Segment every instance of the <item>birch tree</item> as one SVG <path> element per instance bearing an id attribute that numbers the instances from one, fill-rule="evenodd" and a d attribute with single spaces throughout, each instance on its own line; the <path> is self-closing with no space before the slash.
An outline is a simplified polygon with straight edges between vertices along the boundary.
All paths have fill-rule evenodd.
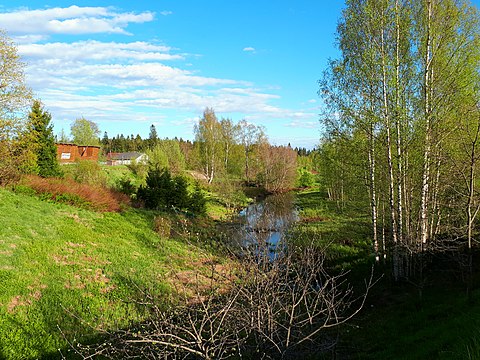
<path id="1" fill-rule="evenodd" d="M 204 110 L 203 116 L 195 127 L 195 137 L 199 150 L 201 166 L 204 173 L 208 180 L 208 183 L 212 183 L 222 164 L 221 154 L 222 150 L 221 140 L 220 142 L 221 135 L 220 124 L 212 108 L 208 108 Z"/>
<path id="2" fill-rule="evenodd" d="M 337 40 L 341 56 L 331 61 L 320 84 L 320 93 L 326 102 L 327 110 L 322 119 L 329 138 L 352 138 L 353 134 L 362 133 L 368 145 L 358 150 L 364 151 L 366 188 L 370 198 L 374 250 L 379 250 L 378 231 L 378 209 L 389 209 L 382 217 L 382 233 L 394 245 L 393 249 L 408 247 L 410 254 L 428 249 L 440 233 L 448 233 L 454 224 L 446 215 L 450 203 L 463 204 L 468 240 L 472 237 L 472 228 L 476 213 L 474 192 L 476 166 L 477 136 L 474 117 L 462 110 L 468 102 L 470 110 L 479 104 L 478 93 L 479 55 L 479 11 L 464 0 L 424 0 L 416 2 L 405 0 L 350 0 L 342 14 L 337 30 Z M 456 154 L 466 180 L 465 201 L 453 200 L 449 193 L 460 185 L 449 173 L 448 154 L 457 151 L 458 143 L 466 144 L 461 158 Z"/>

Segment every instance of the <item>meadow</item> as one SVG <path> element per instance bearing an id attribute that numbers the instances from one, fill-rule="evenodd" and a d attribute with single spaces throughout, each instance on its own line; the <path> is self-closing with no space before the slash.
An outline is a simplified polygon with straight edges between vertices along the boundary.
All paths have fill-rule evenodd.
<path id="1" fill-rule="evenodd" d="M 216 261 L 215 256 L 189 241 L 189 230 L 184 219 L 179 218 L 179 230 L 171 236 L 165 233 L 160 236 L 155 230 L 155 217 L 159 214 L 150 211 L 129 208 L 121 212 L 97 212 L 47 200 L 31 195 L 0 189 L 0 291 L 0 358 L 11 359 L 28 359 L 57 356 L 70 350 L 67 341 L 75 342 L 106 330 L 124 327 L 147 316 L 145 307 L 140 305 L 145 291 L 164 300 L 165 306 L 170 306 L 175 300 L 177 274 L 193 269 L 209 268 L 204 264 Z"/>

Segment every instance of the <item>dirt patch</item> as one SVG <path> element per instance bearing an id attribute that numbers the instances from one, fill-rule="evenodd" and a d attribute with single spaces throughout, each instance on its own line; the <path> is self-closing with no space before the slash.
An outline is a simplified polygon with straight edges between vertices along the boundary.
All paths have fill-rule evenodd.
<path id="1" fill-rule="evenodd" d="M 72 279 L 68 280 L 63 286 L 67 289 L 86 289 L 86 288 L 96 284 L 101 287 L 99 291 L 103 294 L 107 293 L 111 291 L 117 287 L 112 284 L 105 286 L 110 283 L 111 279 L 106 276 L 101 268 L 93 269 L 89 268 L 84 270 L 86 274 L 78 273 L 74 274 Z"/>
<path id="2" fill-rule="evenodd" d="M 69 265 L 76 265 L 77 263 L 73 260 L 69 260 L 69 256 L 71 255 L 52 255 L 52 257 L 56 264 L 64 266 Z"/>
<path id="3" fill-rule="evenodd" d="M 42 295 L 41 289 L 47 288 L 47 285 L 41 284 L 28 285 L 28 289 L 33 290 L 26 296 L 17 295 L 12 297 L 10 301 L 7 306 L 7 311 L 10 313 L 14 313 L 17 308 L 19 307 L 32 305 L 33 302 L 41 299 Z"/>
<path id="4" fill-rule="evenodd" d="M 218 263 L 215 259 L 209 258 L 203 258 L 190 264 L 194 270 L 187 270 L 174 273 L 169 280 L 172 286 L 176 289 L 177 293 L 187 298 L 189 303 L 197 303 L 202 301 L 206 298 L 205 295 L 214 291 L 220 294 L 224 293 L 230 289 L 230 284 L 235 278 L 234 272 L 235 268 L 232 264 L 226 265 Z"/>
<path id="5" fill-rule="evenodd" d="M 25 301 L 21 295 L 17 295 L 11 299 L 7 307 L 7 311 L 10 313 L 13 313 L 16 308 L 20 306 L 24 306 L 29 305 L 32 303 L 26 299 Z"/>

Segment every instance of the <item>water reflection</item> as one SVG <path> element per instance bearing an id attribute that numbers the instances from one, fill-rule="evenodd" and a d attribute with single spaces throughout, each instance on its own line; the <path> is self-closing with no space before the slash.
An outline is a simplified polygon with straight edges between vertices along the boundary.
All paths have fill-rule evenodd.
<path id="1" fill-rule="evenodd" d="M 240 216 L 242 220 L 242 225 L 238 237 L 238 242 L 244 251 L 253 251 L 261 257 L 265 256 L 272 260 L 281 255 L 285 248 L 284 234 L 289 225 L 298 219 L 298 213 L 294 207 L 293 200 L 294 198 L 292 193 L 281 194 L 268 196 L 264 201 L 252 204 L 240 212 Z"/>

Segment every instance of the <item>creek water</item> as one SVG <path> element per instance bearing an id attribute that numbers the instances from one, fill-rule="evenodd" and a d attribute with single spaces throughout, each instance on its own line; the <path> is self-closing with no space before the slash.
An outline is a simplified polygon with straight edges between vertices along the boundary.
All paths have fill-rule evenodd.
<path id="1" fill-rule="evenodd" d="M 289 226 L 294 222 L 298 220 L 298 212 L 293 204 L 294 197 L 292 193 L 269 195 L 265 200 L 251 204 L 240 212 L 241 226 L 237 236 L 237 244 L 241 246 L 242 251 L 253 252 L 259 256 L 266 256 L 269 260 L 273 260 L 283 252 L 286 248 L 285 233 Z"/>

